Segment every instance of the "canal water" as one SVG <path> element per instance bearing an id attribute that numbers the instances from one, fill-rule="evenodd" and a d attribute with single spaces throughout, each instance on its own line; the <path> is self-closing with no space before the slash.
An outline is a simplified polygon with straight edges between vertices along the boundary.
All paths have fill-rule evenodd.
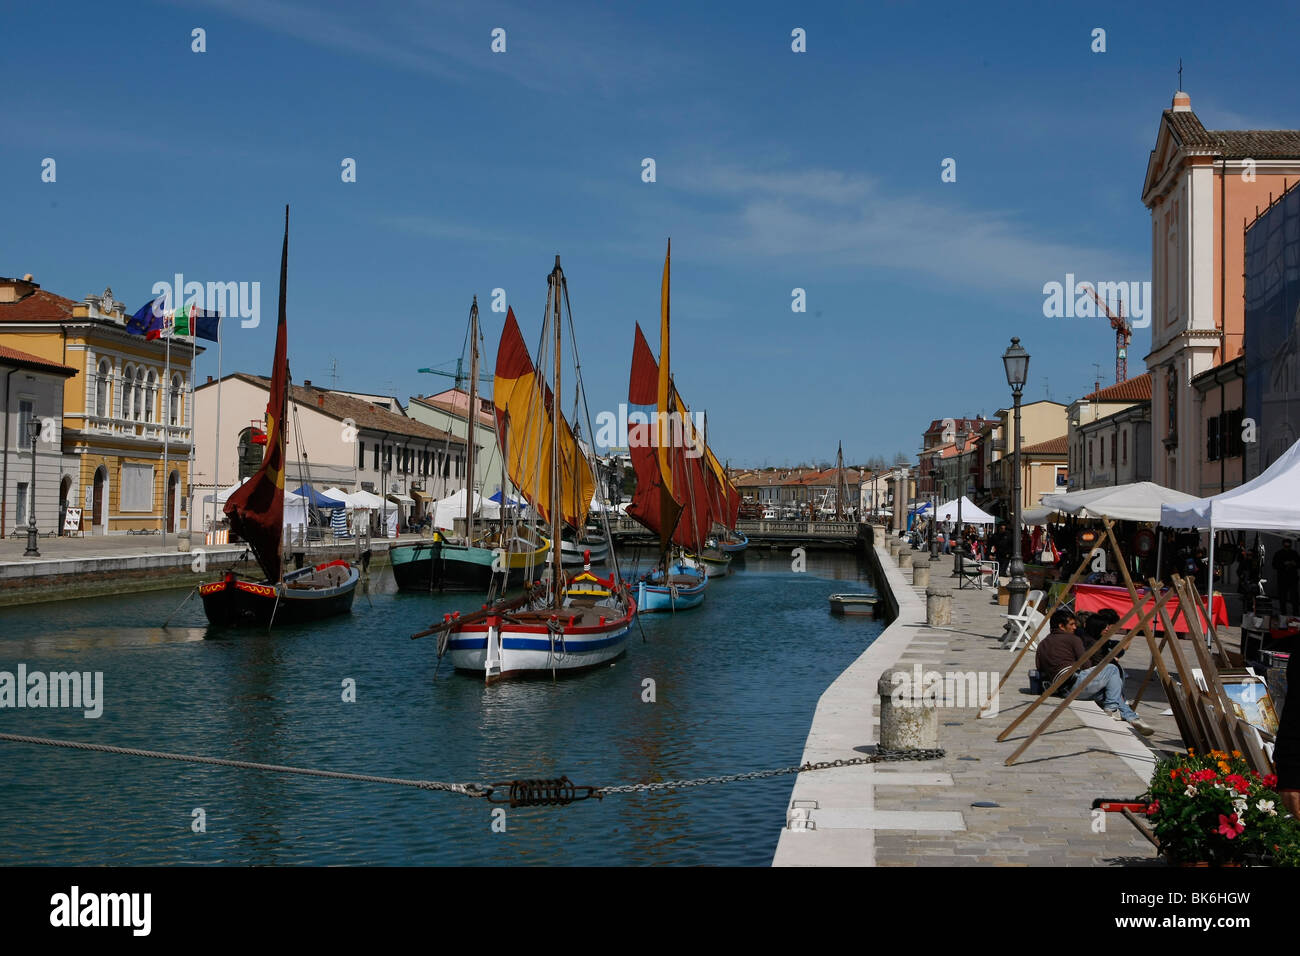
<path id="1" fill-rule="evenodd" d="M 0 670 L 103 672 L 103 716 L 89 720 L 78 710 L 0 708 L 0 729 L 8 732 L 406 778 L 483 782 L 566 775 L 579 784 L 612 785 L 748 771 L 798 764 L 819 695 L 882 630 L 880 622 L 829 614 L 829 594 L 870 589 L 864 558 L 809 553 L 805 573 L 793 573 L 788 556 L 752 552 L 732 575 L 712 582 L 703 606 L 676 616 L 647 614 L 615 666 L 567 678 L 484 684 L 436 663 L 433 638 L 413 641 L 408 636 L 450 611 L 471 606 L 465 597 L 396 594 L 387 568 L 378 573 L 371 604 L 359 593 L 352 616 L 279 632 L 208 632 L 196 597 L 165 630 L 159 626 L 187 595 L 181 590 L 0 609 Z M 0 865 L 304 864 L 769 865 L 794 777 L 737 782 L 673 792 L 614 795 L 561 808 L 506 808 L 504 821 L 485 800 L 378 784 L 336 781 L 0 742 Z M 355 680 L 356 702 L 343 701 L 345 680 Z M 197 809 L 202 808 L 207 832 L 193 832 Z M 653 680 L 654 702 L 645 702 L 647 678 Z"/>

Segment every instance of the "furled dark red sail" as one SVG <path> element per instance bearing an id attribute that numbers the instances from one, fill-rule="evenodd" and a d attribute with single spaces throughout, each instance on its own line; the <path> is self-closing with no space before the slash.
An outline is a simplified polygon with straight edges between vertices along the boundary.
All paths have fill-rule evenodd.
<path id="1" fill-rule="evenodd" d="M 288 231 L 288 209 L 286 205 L 279 292 L 277 333 L 267 411 L 266 447 L 261 465 L 256 473 L 230 496 L 224 507 L 231 529 L 250 546 L 269 582 L 279 582 L 282 570 L 281 555 L 286 457 L 286 422 L 288 387 L 286 300 Z"/>

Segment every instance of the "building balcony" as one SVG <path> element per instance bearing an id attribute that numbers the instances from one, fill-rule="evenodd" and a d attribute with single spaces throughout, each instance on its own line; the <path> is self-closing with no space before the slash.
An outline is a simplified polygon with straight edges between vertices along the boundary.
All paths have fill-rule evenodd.
<path id="1" fill-rule="evenodd" d="M 139 439 L 163 444 L 165 435 L 167 443 L 179 445 L 188 445 L 191 441 L 192 430 L 189 426 L 177 425 L 164 426 L 158 422 L 131 421 L 124 419 L 85 415 L 83 432 L 88 435 L 100 435 L 118 438 Z"/>

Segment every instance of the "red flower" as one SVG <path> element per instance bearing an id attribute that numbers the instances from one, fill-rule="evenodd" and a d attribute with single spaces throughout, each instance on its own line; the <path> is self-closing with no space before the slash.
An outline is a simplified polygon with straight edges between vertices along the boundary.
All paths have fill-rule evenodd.
<path id="1" fill-rule="evenodd" d="M 1153 816 L 1158 812 L 1160 805 L 1159 800 L 1153 800 L 1148 806 L 1146 812 L 1148 816 Z"/>
<path id="2" fill-rule="evenodd" d="M 1233 774 L 1226 777 L 1225 781 L 1234 787 L 1238 792 L 1243 794 L 1248 792 L 1250 787 L 1249 783 L 1245 778 L 1238 774 Z"/>
<path id="3" fill-rule="evenodd" d="M 1220 824 L 1218 828 L 1217 832 L 1228 839 L 1233 839 L 1245 830 L 1244 825 L 1238 822 L 1238 815 L 1234 813 L 1229 816 L 1219 815 Z"/>
<path id="4" fill-rule="evenodd" d="M 1215 779 L 1217 775 L 1212 769 L 1202 769 L 1192 774 L 1191 779 L 1195 782 L 1202 782 Z"/>
<path id="5" fill-rule="evenodd" d="M 1274 774 L 1265 774 L 1262 781 L 1264 786 L 1270 788 L 1275 788 L 1277 784 L 1277 776 Z"/>

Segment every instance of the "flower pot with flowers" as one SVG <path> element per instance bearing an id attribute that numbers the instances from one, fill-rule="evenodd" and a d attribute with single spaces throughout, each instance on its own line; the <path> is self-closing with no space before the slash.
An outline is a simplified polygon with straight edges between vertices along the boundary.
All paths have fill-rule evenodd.
<path id="1" fill-rule="evenodd" d="M 1276 789 L 1276 776 L 1256 773 L 1236 750 L 1231 753 L 1214 750 L 1206 754 L 1186 753 L 1159 762 L 1153 774 L 1148 815 L 1168 862 L 1180 865 L 1238 866 L 1243 865 L 1300 865 L 1300 822 L 1286 814 Z"/>

